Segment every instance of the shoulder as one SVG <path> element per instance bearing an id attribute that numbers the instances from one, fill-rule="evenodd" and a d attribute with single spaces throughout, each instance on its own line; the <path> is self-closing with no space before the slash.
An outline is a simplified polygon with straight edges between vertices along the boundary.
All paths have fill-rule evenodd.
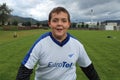
<path id="1" fill-rule="evenodd" d="M 37 43 L 46 38 L 50 36 L 50 32 L 47 32 L 43 34 L 36 40 L 35 44 L 36 43 Z"/>
<path id="2" fill-rule="evenodd" d="M 41 40 L 49 36 L 50 36 L 50 32 L 48 32 L 43 34 L 42 34 L 38 40 Z"/>
<path id="3" fill-rule="evenodd" d="M 49 37 L 50 32 L 48 32 L 43 34 L 34 42 L 34 43 L 32 47 L 33 49 L 35 46 L 39 46 L 40 48 L 40 44 L 44 42 L 44 41 L 48 39 L 45 38 Z"/>

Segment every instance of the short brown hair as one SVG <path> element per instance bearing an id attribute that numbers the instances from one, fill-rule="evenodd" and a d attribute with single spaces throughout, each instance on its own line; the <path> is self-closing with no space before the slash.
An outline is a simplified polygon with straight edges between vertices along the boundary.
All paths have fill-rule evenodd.
<path id="1" fill-rule="evenodd" d="M 65 8 L 61 7 L 57 7 L 53 8 L 53 10 L 49 13 L 49 17 L 48 21 L 50 21 L 52 16 L 52 13 L 57 13 L 57 14 L 61 12 L 67 13 L 68 17 L 68 21 L 70 22 L 70 14 L 69 13 Z"/>

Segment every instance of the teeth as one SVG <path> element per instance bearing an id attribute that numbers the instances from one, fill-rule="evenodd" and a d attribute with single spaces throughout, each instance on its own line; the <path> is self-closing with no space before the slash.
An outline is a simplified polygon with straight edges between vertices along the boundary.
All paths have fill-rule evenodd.
<path id="1" fill-rule="evenodd" d="M 62 30 L 64 28 L 60 27 L 55 28 L 58 30 Z"/>

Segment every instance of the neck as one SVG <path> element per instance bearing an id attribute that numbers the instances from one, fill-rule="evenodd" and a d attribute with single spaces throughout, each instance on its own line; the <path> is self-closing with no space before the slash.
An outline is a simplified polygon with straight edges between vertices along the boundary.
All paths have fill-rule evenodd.
<path id="1" fill-rule="evenodd" d="M 57 41 L 61 42 L 66 39 L 67 35 L 66 33 L 65 36 L 56 36 L 52 34 L 52 35 Z"/>

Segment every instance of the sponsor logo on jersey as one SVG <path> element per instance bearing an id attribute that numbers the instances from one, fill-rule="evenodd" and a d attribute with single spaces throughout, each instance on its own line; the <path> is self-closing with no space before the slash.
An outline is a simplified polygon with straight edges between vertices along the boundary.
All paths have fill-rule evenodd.
<path id="1" fill-rule="evenodd" d="M 69 54 L 68 56 L 71 58 L 74 54 Z"/>
<path id="2" fill-rule="evenodd" d="M 48 63 L 48 67 L 56 67 L 67 68 L 71 68 L 73 64 L 74 63 L 69 63 L 65 61 L 58 63 L 50 62 Z"/>

